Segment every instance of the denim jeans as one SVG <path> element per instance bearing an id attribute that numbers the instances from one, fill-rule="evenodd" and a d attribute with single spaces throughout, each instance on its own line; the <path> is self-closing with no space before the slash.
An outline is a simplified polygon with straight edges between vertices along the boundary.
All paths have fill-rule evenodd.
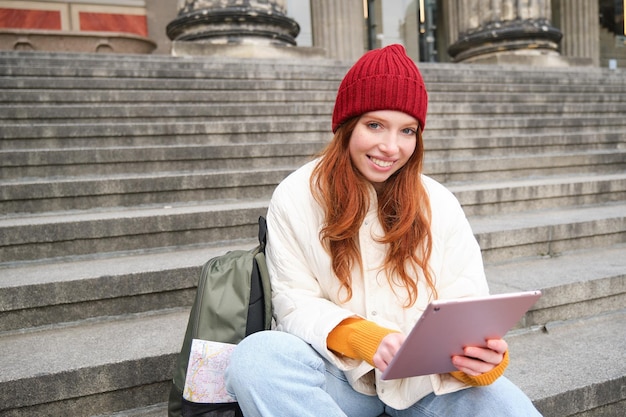
<path id="1" fill-rule="evenodd" d="M 499 378 L 494 384 L 484 387 L 475 387 L 439 396 L 431 394 L 404 410 L 396 410 L 384 404 L 378 397 L 361 394 L 353 390 L 340 370 L 325 360 L 309 345 L 298 337 L 279 331 L 265 331 L 248 336 L 234 350 L 226 375 L 227 390 L 236 397 L 246 417 L 377 417 L 384 414 L 394 417 L 482 416 L 511 416 L 528 417 L 540 415 L 527 396 L 505 377 Z"/>

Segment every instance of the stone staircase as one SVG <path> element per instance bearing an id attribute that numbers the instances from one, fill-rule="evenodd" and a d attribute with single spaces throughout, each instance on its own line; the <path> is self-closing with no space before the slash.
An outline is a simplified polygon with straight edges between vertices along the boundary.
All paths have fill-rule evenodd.
<path id="1" fill-rule="evenodd" d="M 336 89 L 349 64 L 331 61 L 248 61 L 217 59 L 1 52 L 0 67 L 0 416 L 107 416 L 164 417 L 173 364 L 181 343 L 200 267 L 209 258 L 230 249 L 253 247 L 257 217 L 265 212 L 270 194 L 278 182 L 322 147 L 330 137 L 330 116 Z M 445 184 L 460 198 L 482 247 L 492 293 L 540 288 L 545 294 L 508 337 L 512 360 L 506 375 L 525 390 L 545 416 L 624 416 L 626 403 L 626 72 L 595 69 L 543 69 L 426 64 L 420 65 L 430 93 L 425 172 Z"/>

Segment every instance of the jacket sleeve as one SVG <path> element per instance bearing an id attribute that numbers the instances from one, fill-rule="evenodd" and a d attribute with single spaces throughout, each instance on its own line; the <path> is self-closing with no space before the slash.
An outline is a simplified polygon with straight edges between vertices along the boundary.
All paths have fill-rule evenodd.
<path id="1" fill-rule="evenodd" d="M 354 316 L 353 312 L 343 308 L 330 300 L 328 292 L 335 290 L 322 287 L 316 275 L 320 274 L 318 266 L 326 261 L 318 258 L 328 255 L 318 249 L 310 249 L 315 245 L 319 245 L 319 223 L 311 219 L 317 215 L 312 207 L 313 203 L 307 193 L 301 190 L 307 180 L 299 182 L 298 186 L 281 184 L 275 191 L 267 213 L 268 237 L 266 252 L 267 261 L 272 287 L 272 299 L 277 330 L 286 331 L 299 337 L 310 344 L 324 357 L 343 370 L 359 365 L 360 361 L 336 355 L 327 348 L 327 335 L 344 319 Z"/>

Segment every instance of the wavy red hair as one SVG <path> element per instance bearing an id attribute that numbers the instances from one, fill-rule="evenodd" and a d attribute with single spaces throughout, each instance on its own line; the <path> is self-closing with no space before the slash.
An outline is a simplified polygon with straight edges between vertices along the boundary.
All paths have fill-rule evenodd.
<path id="1" fill-rule="evenodd" d="M 378 194 L 378 215 L 385 234 L 379 241 L 389 247 L 383 267 L 396 282 L 390 282 L 390 286 L 399 285 L 406 289 L 408 298 L 405 307 L 410 307 L 416 302 L 418 294 L 417 280 L 421 269 L 433 296 L 437 297 L 433 278 L 427 265 L 432 251 L 432 239 L 430 227 L 431 217 L 429 198 L 421 180 L 424 150 L 421 131 L 418 129 L 416 149 L 405 165 L 386 181 L 383 191 Z M 369 196 L 370 184 L 352 164 L 349 152 L 349 141 L 359 117 L 355 117 L 342 124 L 332 140 L 320 155 L 320 161 L 313 171 L 310 184 L 313 194 L 325 212 L 325 222 L 319 236 L 331 258 L 332 269 L 347 293 L 345 302 L 352 297 L 352 270 L 357 265 L 363 270 L 358 237 L 359 230 L 370 205 Z"/>

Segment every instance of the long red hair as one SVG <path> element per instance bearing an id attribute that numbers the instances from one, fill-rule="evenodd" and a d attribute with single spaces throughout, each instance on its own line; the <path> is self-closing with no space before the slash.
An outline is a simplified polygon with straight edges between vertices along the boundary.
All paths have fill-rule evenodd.
<path id="1" fill-rule="evenodd" d="M 331 257 L 332 269 L 347 293 L 345 302 L 352 297 L 352 270 L 357 265 L 363 270 L 358 234 L 370 205 L 368 182 L 352 164 L 349 152 L 349 141 L 359 117 L 354 117 L 341 125 L 336 132 L 334 138 L 322 152 L 311 177 L 310 185 L 314 196 L 325 212 L 325 221 L 320 234 L 320 239 Z M 406 289 L 408 297 L 405 307 L 410 307 L 416 302 L 418 294 L 417 280 L 421 269 L 432 294 L 436 299 L 436 291 L 433 278 L 428 267 L 428 263 L 432 250 L 432 239 L 430 227 L 431 213 L 428 195 L 421 180 L 424 149 L 421 132 L 418 128 L 416 149 L 405 165 L 386 181 L 383 191 L 378 194 L 378 215 L 385 234 L 379 242 L 389 245 L 383 267 L 394 280 L 389 285 L 400 285 Z"/>

